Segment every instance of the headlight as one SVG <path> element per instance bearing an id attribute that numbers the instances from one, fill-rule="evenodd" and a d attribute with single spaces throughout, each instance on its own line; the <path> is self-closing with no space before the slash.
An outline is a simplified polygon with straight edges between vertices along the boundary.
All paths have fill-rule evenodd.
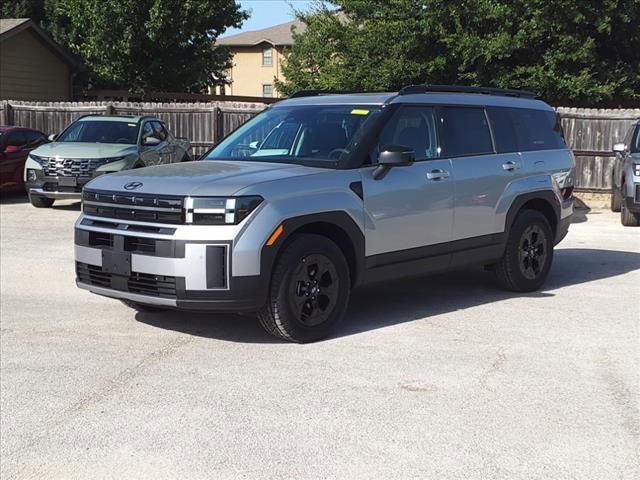
<path id="1" fill-rule="evenodd" d="M 41 157 L 31 153 L 30 152 L 29 157 L 41 165 L 48 162 L 50 158 L 46 157 Z"/>
<path id="2" fill-rule="evenodd" d="M 256 208 L 262 203 L 263 198 L 259 196 L 246 196 L 229 198 L 219 197 L 195 198 L 188 198 L 186 201 L 186 223 L 202 225 L 234 225 L 239 223 L 251 213 Z"/>
<path id="3" fill-rule="evenodd" d="M 640 164 L 636 163 L 635 165 L 634 163 L 634 175 L 636 176 L 640 176 Z"/>

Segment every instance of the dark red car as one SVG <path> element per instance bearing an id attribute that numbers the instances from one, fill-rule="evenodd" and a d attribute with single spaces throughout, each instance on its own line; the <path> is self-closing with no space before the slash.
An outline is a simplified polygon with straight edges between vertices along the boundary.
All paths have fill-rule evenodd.
<path id="1" fill-rule="evenodd" d="M 47 142 L 47 136 L 42 132 L 27 128 L 7 126 L 0 126 L 0 189 L 5 190 L 24 190 L 24 184 L 23 175 L 25 162 L 30 151 Z"/>

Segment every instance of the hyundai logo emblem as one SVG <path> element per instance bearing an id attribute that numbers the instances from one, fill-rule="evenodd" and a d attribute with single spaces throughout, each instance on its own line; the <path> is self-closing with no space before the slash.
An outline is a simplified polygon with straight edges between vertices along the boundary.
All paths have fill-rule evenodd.
<path id="1" fill-rule="evenodd" d="M 141 182 L 133 181 L 135 182 L 130 182 L 124 185 L 124 189 L 129 190 L 134 190 L 139 188 L 144 184 Z"/>

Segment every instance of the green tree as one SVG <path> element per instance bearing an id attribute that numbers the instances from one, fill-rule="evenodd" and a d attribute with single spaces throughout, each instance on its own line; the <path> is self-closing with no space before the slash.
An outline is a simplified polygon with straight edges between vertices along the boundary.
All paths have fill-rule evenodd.
<path id="1" fill-rule="evenodd" d="M 0 18 L 30 18 L 40 24 L 46 15 L 46 4 L 50 2 L 46 0 L 14 0 L 0 3 Z"/>
<path id="2" fill-rule="evenodd" d="M 215 47 L 215 39 L 229 27 L 239 27 L 248 16 L 233 0 L 18 0 L 14 2 L 2 3 L 2 17 L 31 17 L 58 41 L 81 58 L 87 69 L 87 81 L 95 87 L 126 89 L 139 94 L 154 90 L 199 92 L 211 84 L 221 83 L 225 71 L 230 65 L 230 54 L 227 49 Z"/>
<path id="3" fill-rule="evenodd" d="M 554 104 L 589 105 L 638 105 L 640 101 L 640 0 L 338 0 L 331 2 L 340 8 L 339 14 L 319 2 L 312 12 L 298 15 L 308 25 L 305 31 L 294 35 L 295 40 L 282 71 L 287 81 L 277 85 L 284 94 L 303 88 L 327 88 L 351 90 L 393 90 L 407 84 L 420 83 L 479 85 L 531 89 Z"/>

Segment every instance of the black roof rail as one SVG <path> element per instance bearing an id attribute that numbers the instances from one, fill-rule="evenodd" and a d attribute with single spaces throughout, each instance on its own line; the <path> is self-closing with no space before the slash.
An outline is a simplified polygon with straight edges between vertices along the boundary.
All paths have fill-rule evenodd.
<path id="1" fill-rule="evenodd" d="M 319 89 L 312 89 L 308 90 L 304 90 L 296 91 L 287 98 L 298 98 L 315 96 L 330 95 L 360 94 L 365 93 L 385 93 L 380 91 L 357 91 L 335 90 L 329 89 L 325 90 Z"/>
<path id="2" fill-rule="evenodd" d="M 403 87 L 399 92 L 399 95 L 403 95 L 425 93 L 468 93 L 525 98 L 539 98 L 534 92 L 525 90 L 498 88 L 492 87 L 462 86 L 460 85 L 440 85 L 420 84 L 418 85 L 412 85 Z"/>

